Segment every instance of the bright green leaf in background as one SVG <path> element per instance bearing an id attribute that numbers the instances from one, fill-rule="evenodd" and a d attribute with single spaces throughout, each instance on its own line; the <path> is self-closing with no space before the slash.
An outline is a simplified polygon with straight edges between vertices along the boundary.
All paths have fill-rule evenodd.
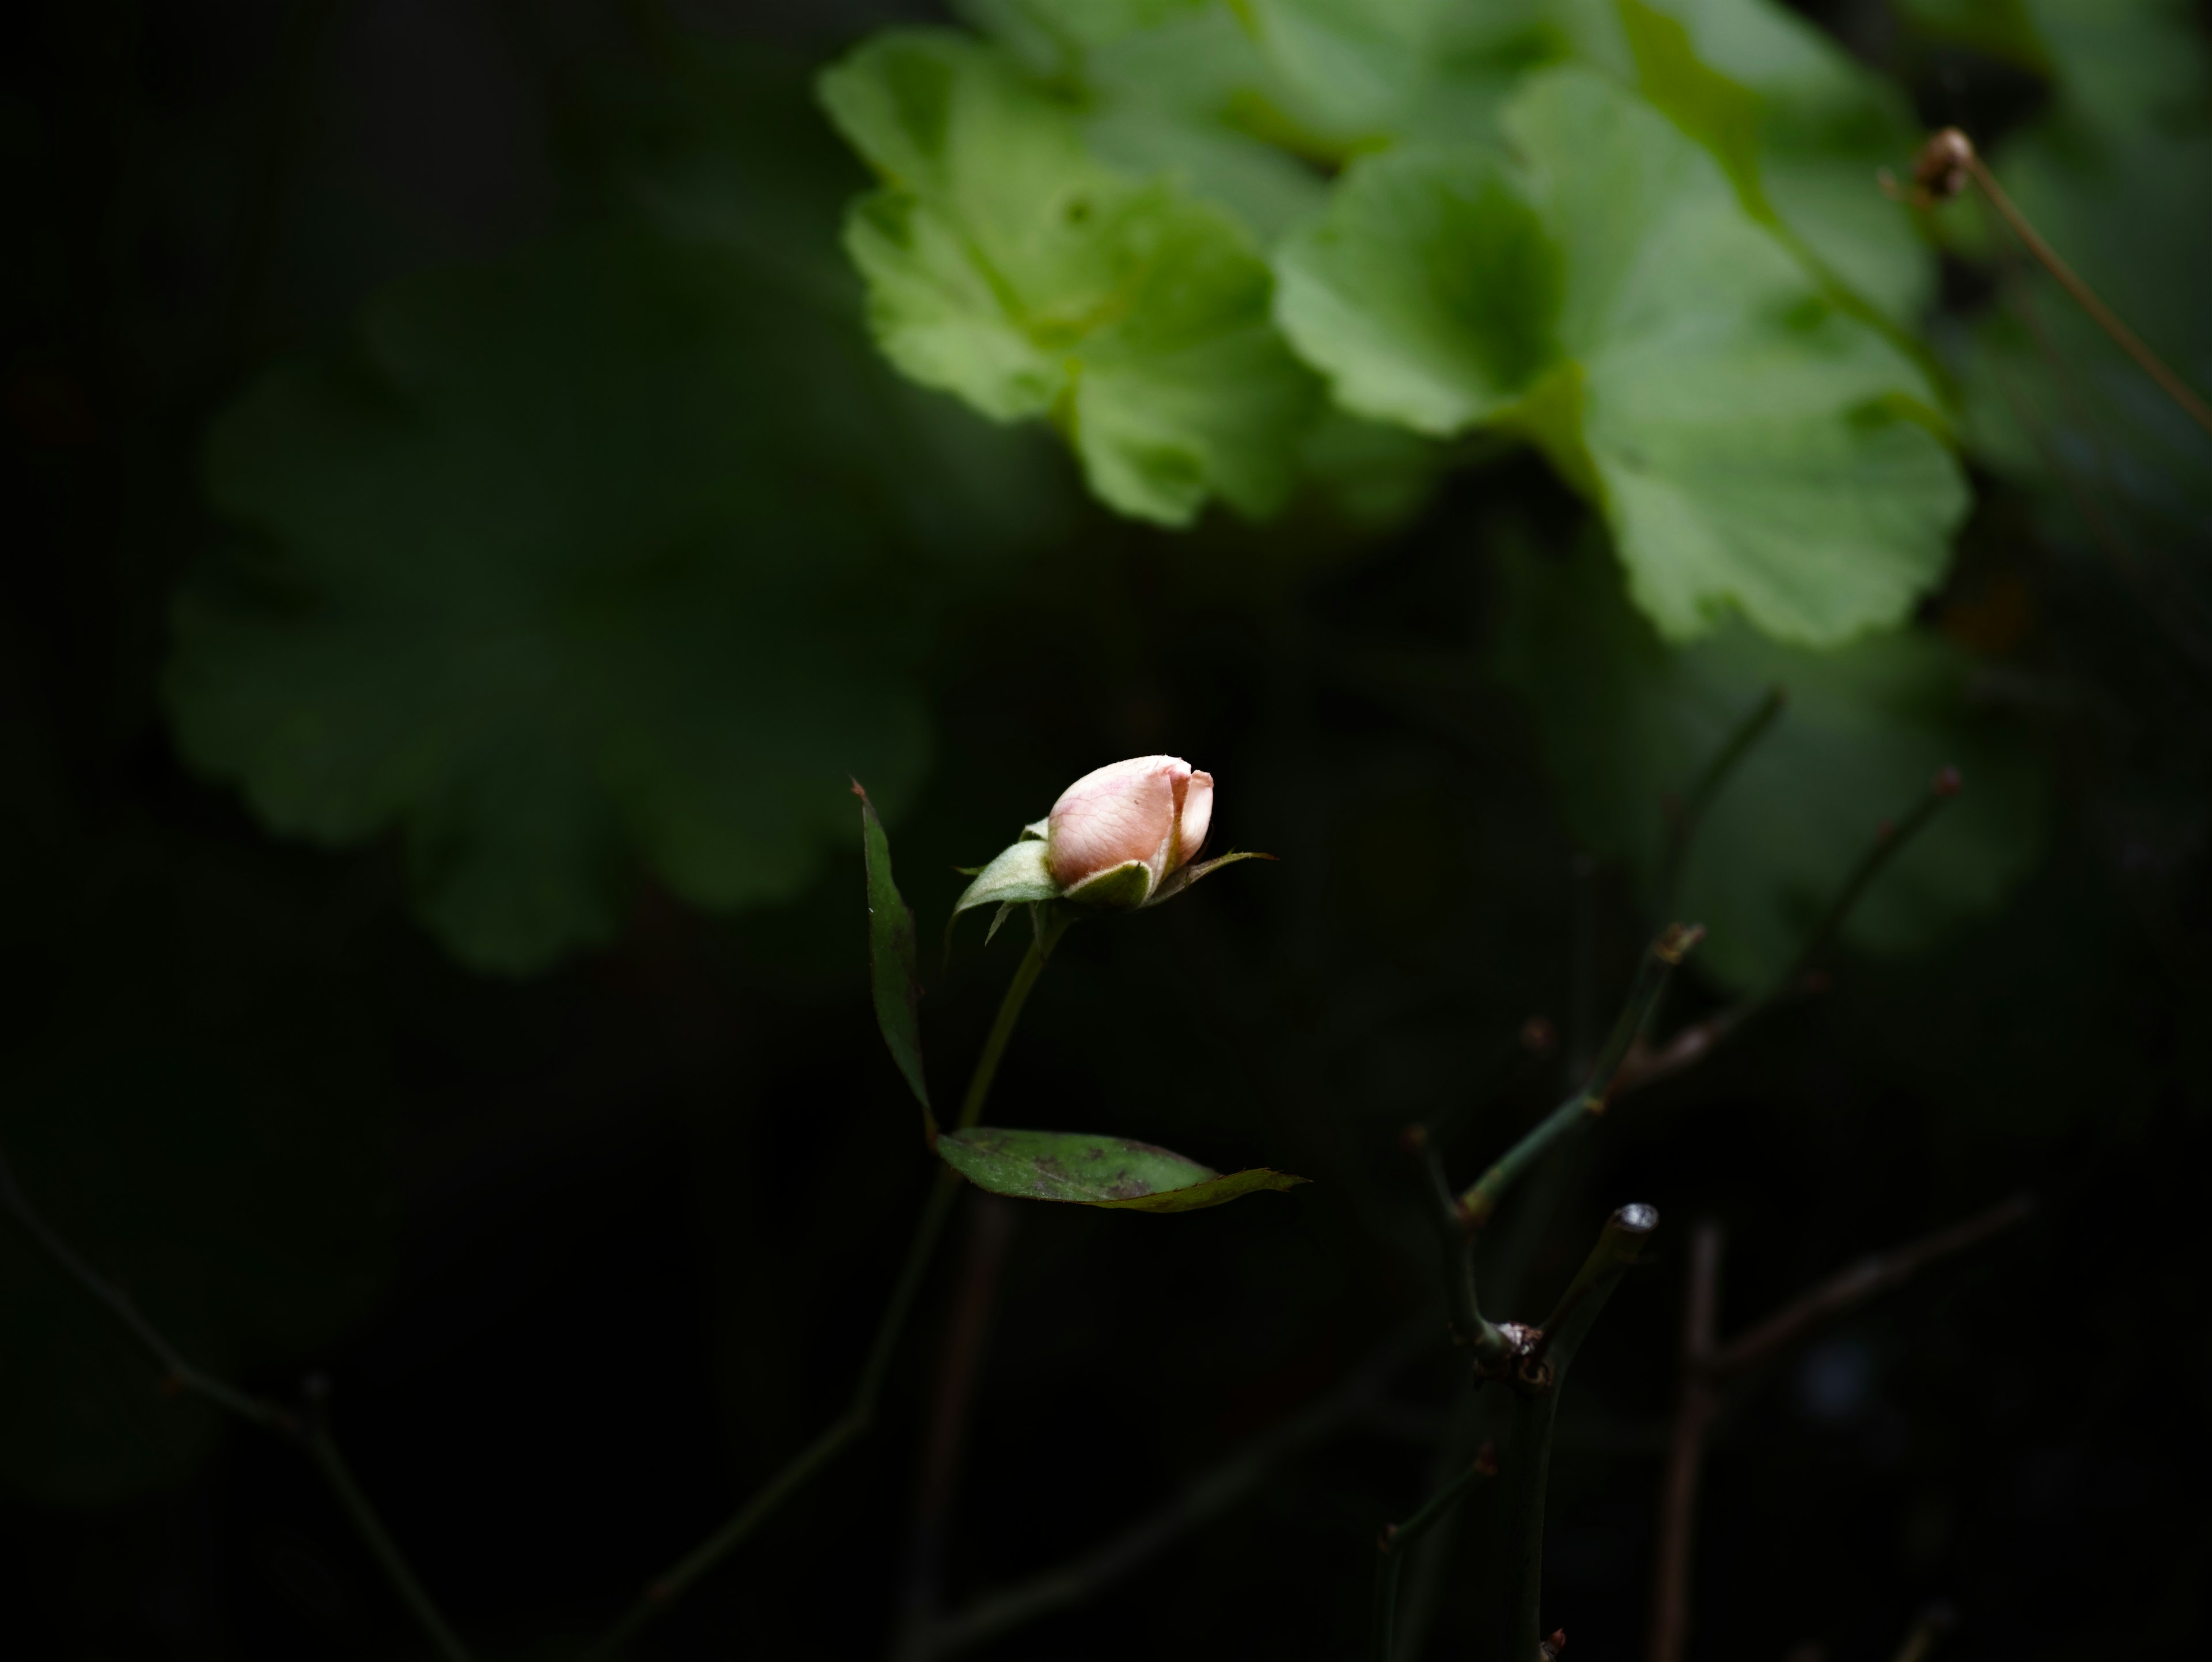
<path id="1" fill-rule="evenodd" d="M 997 421 L 1048 416 L 1066 433 L 1095 493 L 1119 511 L 1170 525 L 1188 524 L 1212 495 L 1255 515 L 1279 505 L 1293 483 L 1297 442 L 1314 412 L 1314 387 L 1270 325 L 1267 266 L 1231 221 L 1164 182 L 1142 183 L 1096 161 L 1085 150 L 1073 113 L 1024 76 L 1010 55 L 951 33 L 911 32 L 879 38 L 823 76 L 822 99 L 842 131 L 883 177 L 885 187 L 854 205 L 847 244 L 870 286 L 869 320 L 887 356 L 916 381 L 952 392 Z"/>
<path id="2" fill-rule="evenodd" d="M 1285 330 L 1351 409 L 1438 435 L 1489 422 L 1528 433 L 1607 512 L 1639 605 L 1674 639 L 1710 630 L 1734 608 L 1776 638 L 1828 644 L 1899 620 L 1940 576 L 1967 495 L 1956 464 L 1931 430 L 1925 379 L 1877 331 L 1837 309 L 1772 235 L 1747 216 L 1717 162 L 1650 107 L 1588 71 L 1563 69 L 1533 78 L 1505 119 L 1532 171 L 1528 182 L 1476 155 L 1407 149 L 1355 163 L 1322 224 L 1285 246 L 1279 307 Z"/>
<path id="3" fill-rule="evenodd" d="M 1644 106 L 1584 72 L 1561 70 L 1536 79 L 1507 113 L 1507 129 L 1539 175 L 1538 198 L 1565 250 L 1568 285 L 1559 326 L 1561 349 L 1574 362 L 1551 396 L 1531 399 L 1526 418 L 1535 436 L 1572 477 L 1582 457 L 1595 477 L 1637 601 L 1669 637 L 1686 638 L 1713 625 L 1730 606 L 1775 638 L 1821 645 L 1899 621 L 1941 575 L 1969 496 L 1955 460 L 1928 426 L 1929 391 L 1917 369 L 1873 329 L 1833 308 L 1767 233 L 1746 218 L 1716 162 Z"/>
<path id="4" fill-rule="evenodd" d="M 1390 152 L 1356 163 L 1322 222 L 1288 241 L 1279 257 L 1278 313 L 1288 338 L 1328 377 L 1336 400 L 1356 413 L 1439 437 L 1455 435 L 1509 409 L 1558 358 L 1555 332 L 1561 285 L 1560 253 L 1518 177 L 1481 152 L 1414 149 Z"/>
<path id="5" fill-rule="evenodd" d="M 970 1182 L 993 1193 L 1023 1198 L 1152 1212 L 1200 1210 L 1261 1190 L 1285 1190 L 1308 1179 L 1261 1167 L 1224 1174 L 1158 1147 L 1129 1140 L 1084 1134 L 980 1128 L 941 1135 L 935 1145 L 939 1156 Z"/>
<path id="6" fill-rule="evenodd" d="M 1687 647 L 1669 648 L 1623 600 L 1617 569 L 1593 547 L 1559 561 L 1522 552 L 1504 562 L 1509 602 L 1497 639 L 1496 669 L 1527 701 L 1567 824 L 1597 854 L 1627 863 L 1651 898 L 1663 842 L 1662 801 L 1682 792 L 1772 685 L 1784 687 L 1790 702 L 1779 719 L 1734 772 L 1698 830 L 1679 910 L 1710 930 L 1697 958 L 1703 969 L 1740 989 L 1760 989 L 1784 971 L 1882 822 L 1905 811 L 1944 764 L 1960 768 L 1966 789 L 1885 871 L 1853 911 L 1842 933 L 1849 946 L 1884 953 L 1922 947 L 1959 921 L 1990 913 L 2030 871 L 2040 850 L 2047 790 L 2021 737 L 1972 701 L 1972 661 L 1942 637 L 1915 629 L 1881 635 L 1829 652 L 1789 648 L 1735 624 Z"/>
<path id="7" fill-rule="evenodd" d="M 1878 168 L 1902 169 L 1921 137 L 1902 90 L 1856 63 L 1837 43 L 1802 17 L 1769 0 L 1614 0 L 1611 5 L 1583 5 L 1583 49 L 1589 59 L 1613 70 L 1723 162 L 1747 212 L 1778 228 L 1812 263 L 1894 322 L 1912 328 L 1934 295 L 1936 259 L 1905 209 L 1875 187 Z"/>

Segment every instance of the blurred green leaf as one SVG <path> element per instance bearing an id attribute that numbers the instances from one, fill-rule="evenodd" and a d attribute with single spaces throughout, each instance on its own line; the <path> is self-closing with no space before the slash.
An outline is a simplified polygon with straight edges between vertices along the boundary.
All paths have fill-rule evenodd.
<path id="1" fill-rule="evenodd" d="M 936 1127 L 926 1081 L 921 1044 L 919 1011 L 921 991 L 918 964 L 918 946 L 914 916 L 894 882 L 887 835 L 865 790 L 855 781 L 852 789 L 861 803 L 864 858 L 869 916 L 869 952 L 872 1002 L 886 1046 L 924 1111 L 926 1129 L 933 1135 Z"/>
<path id="2" fill-rule="evenodd" d="M 1337 402 L 1358 415 L 1400 423 L 1427 435 L 1449 436 L 1498 416 L 1559 356 L 1554 334 L 1561 289 L 1560 256 L 1520 180 L 1479 152 L 1406 149 L 1361 159 L 1348 171 L 1323 222 L 1290 239 L 1278 255 L 1278 315 L 1294 345 L 1328 375 Z"/>
<path id="3" fill-rule="evenodd" d="M 838 244 L 848 203 L 870 183 L 867 173 L 824 119 L 813 88 L 814 64 L 753 41 L 721 41 L 684 35 L 654 54 L 653 72 L 620 76 L 604 67 L 574 137 L 580 167 L 607 208 L 678 241 L 720 247 L 739 259 L 763 292 L 746 304 L 793 308 L 798 328 L 837 338 L 843 358 L 863 332 L 864 289 Z M 843 362 L 822 363 L 807 402 L 834 395 L 849 405 L 854 434 L 821 431 L 822 442 L 864 454 L 875 494 L 904 539 L 951 564 L 968 565 L 1036 548 L 1068 533 L 1077 496 L 1052 437 L 1038 430 L 1003 426 L 910 383 L 867 351 L 857 377 Z M 764 385 L 761 397 L 790 399 L 790 389 Z"/>
<path id="4" fill-rule="evenodd" d="M 1688 638 L 1715 627 L 1733 607 L 1777 638 L 1826 644 L 1899 619 L 1940 575 L 1967 494 L 1957 467 L 1933 433 L 1921 374 L 1870 327 L 1836 310 L 1775 239 L 1745 214 L 1715 161 L 1647 106 L 1587 70 L 1558 70 L 1534 78 L 1506 117 L 1532 174 L 1527 185 L 1477 156 L 1408 150 L 1358 162 L 1344 176 L 1326 222 L 1284 249 L 1280 310 L 1286 331 L 1352 409 L 1443 435 L 1485 421 L 1533 436 L 1568 479 L 1605 508 L 1641 606 L 1671 638 Z"/>
<path id="5" fill-rule="evenodd" d="M 1562 69 L 1535 78 L 1506 114 L 1507 130 L 1536 171 L 1536 197 L 1564 251 L 1567 284 L 1558 337 L 1571 363 L 1524 400 L 1519 419 L 1566 474 L 1602 501 L 1638 603 L 1669 638 L 1686 639 L 1713 627 L 1731 606 L 1777 639 L 1827 645 L 1899 620 L 1941 575 L 1969 496 L 1957 465 L 1930 427 L 1932 395 L 1918 369 L 1870 327 L 1834 309 L 1770 234 L 1747 218 L 1713 160 L 1646 106 L 1585 71 Z"/>
<path id="6" fill-rule="evenodd" d="M 939 1156 L 969 1181 L 990 1192 L 1016 1197 L 1154 1212 L 1177 1212 L 1206 1208 L 1261 1190 L 1290 1190 L 1308 1179 L 1261 1167 L 1225 1174 L 1151 1144 L 1084 1134 L 980 1128 L 941 1135 L 935 1145 Z"/>
<path id="7" fill-rule="evenodd" d="M 1885 871 L 1849 917 L 1842 939 L 1862 950 L 1890 953 L 1923 947 L 1959 921 L 1994 911 L 2038 861 L 2048 789 L 2023 738 L 1971 701 L 1972 661 L 1943 638 L 1915 629 L 1871 636 L 1829 652 L 1792 648 L 1735 624 L 1692 645 L 1670 648 L 1624 600 L 1616 568 L 1593 547 L 1559 561 L 1521 553 L 1504 562 L 1508 603 L 1493 661 L 1498 675 L 1527 700 L 1567 825 L 1598 855 L 1626 863 L 1651 899 L 1663 843 L 1662 801 L 1683 790 L 1773 685 L 1787 689 L 1787 710 L 1739 765 L 1703 821 L 1685 874 L 1680 913 L 1710 929 L 1697 962 L 1736 989 L 1760 988 L 1785 969 L 1881 823 L 1904 810 L 1946 764 L 1960 767 L 1966 790 Z"/>
<path id="8" fill-rule="evenodd" d="M 697 904 L 726 909 L 789 897 L 850 833 L 838 803 L 846 776 L 862 772 L 895 797 L 917 776 L 927 748 L 923 709 L 899 669 L 917 644 L 874 560 L 892 517 L 877 460 L 897 435 L 874 420 L 864 344 L 775 298 L 728 254 L 616 230 L 549 244 L 497 268 L 434 274 L 398 286 L 368 309 L 350 355 L 272 369 L 217 423 L 208 446 L 207 487 L 218 511 L 249 534 L 180 595 L 167 694 L 182 746 L 197 767 L 237 780 L 272 828 L 334 844 L 402 831 L 422 919 L 466 962 L 521 971 L 612 934 L 636 860 Z"/>
<path id="9" fill-rule="evenodd" d="M 1781 229 L 1821 266 L 1892 320 L 1911 327 L 1935 294 L 1936 258 L 1906 209 L 1875 188 L 1878 167 L 1902 171 L 1919 142 L 1920 131 L 1901 89 L 1860 65 L 1820 29 L 1772 0 L 1613 0 L 1609 19 L 1588 7 L 1584 48 L 1595 60 L 1607 64 L 1723 163 L 1747 213 Z"/>
<path id="10" fill-rule="evenodd" d="M 1097 496 L 1122 513 L 1173 525 L 1188 524 L 1212 495 L 1253 515 L 1279 506 L 1292 484 L 1297 441 L 1315 411 L 1316 389 L 1268 322 L 1269 272 L 1231 221 L 1164 183 L 1139 184 L 1090 157 L 1073 112 L 1024 77 L 1009 55 L 952 33 L 910 32 L 878 38 L 823 75 L 821 96 L 842 131 L 884 180 L 884 188 L 854 204 L 847 245 L 870 285 L 870 320 L 885 354 L 917 382 L 956 393 L 996 421 L 1049 416 L 1066 435 Z"/>

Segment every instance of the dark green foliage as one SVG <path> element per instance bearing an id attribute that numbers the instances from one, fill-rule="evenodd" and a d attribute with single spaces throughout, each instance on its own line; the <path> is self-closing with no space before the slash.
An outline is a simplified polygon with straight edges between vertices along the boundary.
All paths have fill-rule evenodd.
<path id="1" fill-rule="evenodd" d="M 1780 1358 L 1725 1404 L 1706 1475 L 1694 1653 L 1881 1661 L 1932 1598 L 1957 1605 L 1959 1659 L 2203 1651 L 2203 1271 L 2178 1235 L 2211 1151 L 2196 1030 L 2212 990 L 2212 563 L 2205 441 L 1967 199 L 1917 211 L 1871 182 L 1955 119 L 2049 238 L 2185 377 L 2206 390 L 2206 33 L 2189 0 L 970 0 L 920 37 L 760 7 L 708 40 L 657 5 L 312 7 L 94 0 L 27 26 L 0 81 L 0 170 L 17 212 L 0 314 L 9 558 L 0 565 L 0 902 L 9 952 L 0 1148 L 52 1222 L 202 1367 L 284 1405 L 327 1373 L 335 1435 L 434 1597 L 484 1656 L 569 1658 L 878 1384 L 875 1418 L 631 1647 L 635 1657 L 880 1655 L 924 1590 L 951 1616 L 1134 1532 L 1159 1549 L 975 1656 L 1351 1655 L 1367 1629 L 1370 1543 L 1497 1438 L 1437 1334 L 1437 1237 L 1404 1129 L 1425 1121 L 1456 1187 L 1577 1091 L 1654 930 L 1666 812 L 1775 682 L 1790 697 L 1704 815 L 1679 910 L 1709 929 L 1653 1017 L 1656 1045 L 1768 986 L 1874 837 L 1954 762 L 1966 782 L 1816 958 L 1828 990 L 1768 1008 L 1695 1066 L 1626 1087 L 1515 1184 L 1481 1238 L 1480 1309 L 1499 1322 L 1541 1317 L 1613 1206 L 1648 1199 L 1668 1221 L 1577 1363 L 1552 1444 L 1542 1609 L 1589 1655 L 1637 1655 L 1687 1235 L 1708 1215 L 1728 1227 L 1725 1336 L 1860 1257 L 2033 1188 L 2042 1221 Z M 210 1419 L 0 1219 L 0 1654 L 185 1661 L 419 1653 L 404 1611 L 294 1448 Z M 1033 933 L 1021 911 L 936 947 L 972 866 L 1091 766 L 1166 751 L 1219 780 L 1212 843 L 1280 855 L 1061 941 L 1006 1054 L 975 1148 L 1018 1190 L 1070 1148 L 1172 1148 L 1140 1202 L 1311 1178 L 1291 1196 L 1154 1219 L 962 1197 L 882 1370 L 867 1350 L 938 1173 L 896 1078 L 922 1086 L 910 946 L 927 943 L 927 1059 L 943 1111 Z M 1481 1484 L 1403 1562 L 1399 1662 L 1453 1657 L 1504 1547 Z M 897 838 L 897 874 L 853 841 L 856 776 Z M 944 1435 L 958 1334 L 979 1338 L 964 1440 Z M 1010 1214 L 996 1302 L 975 1292 L 990 1217 Z M 1146 1534 L 1191 1493 L 1203 1526 Z"/>

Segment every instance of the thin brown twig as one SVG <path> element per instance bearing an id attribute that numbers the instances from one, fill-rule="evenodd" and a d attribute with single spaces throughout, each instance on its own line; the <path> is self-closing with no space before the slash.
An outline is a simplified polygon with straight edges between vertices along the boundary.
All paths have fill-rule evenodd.
<path id="1" fill-rule="evenodd" d="M 2006 193 L 1987 166 L 1970 146 L 1966 152 L 1965 164 L 1977 186 L 2019 239 L 2091 319 L 2208 435 L 2212 435 L 2212 409 L 2118 318 L 2049 245 Z"/>
<path id="2" fill-rule="evenodd" d="M 1948 1606 L 1937 1605 L 1926 1611 L 1917 1620 L 1893 1662 L 1927 1662 L 1942 1637 L 1948 1634 L 1954 1624 L 1954 1617 Z"/>
<path id="3" fill-rule="evenodd" d="M 1256 1438 L 1199 1478 L 1157 1512 L 1066 1563 L 981 1598 L 935 1625 L 932 1654 L 941 1657 L 973 1647 L 1046 1615 L 1081 1604 L 1143 1565 L 1176 1541 L 1243 1499 L 1288 1456 L 1334 1428 L 1374 1399 L 1397 1373 L 1434 1346 L 1434 1313 L 1426 1312 L 1382 1343 L 1353 1374 L 1287 1422 Z"/>
<path id="4" fill-rule="evenodd" d="M 318 1379 L 309 1382 L 309 1412 L 303 1417 L 276 1402 L 239 1391 L 193 1366 L 149 1322 L 122 1288 L 94 1270 L 50 1225 L 21 1190 L 3 1151 L 0 1151 L 0 1202 L 61 1268 L 97 1301 L 106 1306 L 161 1364 L 167 1388 L 189 1392 L 298 1446 L 312 1459 L 404 1604 L 447 1662 L 472 1662 L 471 1655 L 416 1578 L 355 1479 L 328 1432 L 321 1403 L 328 1386 Z"/>
<path id="5" fill-rule="evenodd" d="M 1718 1406 L 1718 1390 L 1709 1367 L 1716 1341 L 1723 1237 L 1719 1223 L 1708 1218 L 1698 1224 L 1692 1238 L 1686 1291 L 1677 1409 L 1668 1443 L 1662 1482 L 1653 1577 L 1649 1662 L 1680 1662 L 1686 1646 L 1697 1503 L 1706 1440 Z"/>
<path id="6" fill-rule="evenodd" d="M 934 1629 L 939 1616 L 943 1551 L 982 1361 L 1018 1215 L 1014 1203 L 978 1190 L 968 1200 L 969 1245 L 941 1353 L 928 1434 L 921 1459 L 914 1525 L 901 1599 L 901 1620 L 891 1653 L 901 1662 L 925 1662 L 934 1654 Z"/>
<path id="7" fill-rule="evenodd" d="M 1714 1352 L 1707 1368 L 1717 1378 L 1724 1379 L 1761 1364 L 1819 1327 L 1907 1280 L 1934 1262 L 1964 1251 L 2026 1221 L 2036 1208 L 2034 1196 L 2021 1194 L 1976 1216 L 1886 1253 L 1874 1254 L 1807 1292 L 1754 1328 Z"/>
<path id="8" fill-rule="evenodd" d="M 2019 240 L 2090 318 L 2208 435 L 2212 435 L 2212 409 L 2103 302 L 2094 291 L 2057 253 L 2003 190 L 1963 130 L 1949 126 L 1933 134 L 1914 159 L 1911 190 L 1904 189 L 1884 168 L 1876 175 L 1884 191 L 1893 198 L 1923 208 L 1954 198 L 1971 180 Z"/>
<path id="9" fill-rule="evenodd" d="M 1726 1345 L 1716 1344 L 1723 1239 L 1717 1224 L 1702 1222 L 1693 1239 L 1686 1296 L 1679 1395 L 1662 1485 L 1655 1551 L 1648 1662 L 1682 1662 L 1689 1634 L 1698 1497 L 1705 1452 L 1727 1383 L 1798 1342 L 1820 1326 L 1889 1290 L 1942 1258 L 1960 1253 L 2026 1220 L 2036 1208 L 2033 1196 L 2021 1196 L 1887 1253 L 1874 1255 L 1802 1294 L 1764 1322 Z M 1942 1612 L 1930 1611 L 1899 1662 L 1919 1662 L 1932 1646 Z"/>

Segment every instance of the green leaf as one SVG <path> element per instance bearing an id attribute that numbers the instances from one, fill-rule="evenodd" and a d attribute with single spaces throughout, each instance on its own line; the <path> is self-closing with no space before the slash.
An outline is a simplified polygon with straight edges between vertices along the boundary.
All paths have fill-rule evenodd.
<path id="1" fill-rule="evenodd" d="M 864 857 L 869 916 L 869 952 L 872 1002 L 885 1044 L 924 1111 L 926 1130 L 933 1137 L 937 1129 L 927 1085 L 921 1044 L 919 1007 L 921 996 L 915 919 L 894 881 L 887 835 L 864 788 L 855 781 L 851 788 L 861 804 Z"/>
<path id="2" fill-rule="evenodd" d="M 1901 168 L 1918 143 L 1919 130 L 1901 90 L 1864 68 L 1814 26 L 1771 0 L 1613 0 L 1620 46 L 1596 47 L 1599 60 L 1625 58 L 1629 83 L 1721 161 L 1748 214 L 1784 231 L 1792 244 L 1887 316 L 1910 327 L 1933 297 L 1936 259 L 1907 209 L 1872 187 L 1877 167 Z"/>
<path id="3" fill-rule="evenodd" d="M 1066 432 L 1095 494 L 1121 512 L 1167 524 L 1188 525 L 1212 495 L 1253 515 L 1279 505 L 1293 480 L 1297 441 L 1315 411 L 1316 388 L 1268 322 L 1268 269 L 1233 222 L 1165 182 L 1141 183 L 1091 158 L 1073 112 L 1024 78 L 1008 55 L 950 33 L 905 32 L 872 40 L 822 76 L 821 98 L 842 131 L 884 179 L 884 187 L 854 206 L 846 245 L 868 283 L 870 322 L 885 354 L 916 382 L 955 393 L 997 421 L 1048 416 Z"/>
<path id="4" fill-rule="evenodd" d="M 1974 706 L 1968 695 L 1973 661 L 1941 636 L 1914 629 L 1866 637 L 1835 651 L 1792 649 L 1735 624 L 1688 647 L 1669 648 L 1625 601 L 1616 569 L 1594 547 L 1561 561 L 1521 551 L 1503 562 L 1508 602 L 1493 661 L 1498 675 L 1525 697 L 1568 825 L 1597 855 L 1626 862 L 1651 898 L 1663 844 L 1662 801 L 1686 790 L 1726 738 L 1776 684 L 1788 691 L 1787 710 L 1741 763 L 1702 823 L 1683 883 L 1681 915 L 1709 928 L 1698 965 L 1738 989 L 1762 988 L 1784 971 L 1880 825 L 1912 803 L 1942 765 L 1960 766 L 1965 791 L 1881 876 L 1844 924 L 1843 940 L 1869 953 L 1918 949 L 1963 920 L 1994 912 L 2039 858 L 2049 793 L 2022 735 Z"/>
<path id="5" fill-rule="evenodd" d="M 896 435 L 869 423 L 882 374 L 845 327 L 788 304 L 731 254 L 615 230 L 550 243 L 495 268 L 436 273 L 399 285 L 368 307 L 349 355 L 271 369 L 216 422 L 207 447 L 206 483 L 216 509 L 241 533 L 226 557 L 189 581 L 177 604 L 167 697 L 183 750 L 197 768 L 237 781 L 260 817 L 277 831 L 340 845 L 397 831 L 405 843 L 419 914 L 459 957 L 482 968 L 520 972 L 613 933 L 641 864 L 683 898 L 725 910 L 789 898 L 850 835 L 837 787 L 858 771 L 895 796 L 917 777 L 927 746 L 923 708 L 902 671 L 912 626 L 880 561 L 889 539 L 868 470 Z"/>
<path id="6" fill-rule="evenodd" d="M 1952 455 L 1932 430 L 1931 394 L 1918 370 L 1870 327 L 1836 310 L 1770 234 L 1748 219 L 1715 161 L 1652 109 L 1587 71 L 1561 69 L 1537 76 L 1506 113 L 1507 129 L 1535 171 L 1534 196 L 1564 253 L 1566 285 L 1557 333 L 1572 367 L 1525 399 L 1517 419 L 1563 472 L 1602 502 L 1638 603 L 1668 637 L 1686 639 L 1714 628 L 1732 607 L 1778 640 L 1829 645 L 1900 620 L 1941 575 L 1969 493 Z"/>
<path id="7" fill-rule="evenodd" d="M 1285 1190 L 1309 1180 L 1262 1167 L 1224 1174 L 1158 1147 L 1129 1140 L 1073 1133 L 981 1128 L 941 1135 L 935 1145 L 939 1156 L 970 1182 L 993 1193 L 1017 1197 L 1152 1212 L 1180 1212 L 1212 1207 L 1260 1190 Z"/>
<path id="8" fill-rule="evenodd" d="M 1505 119 L 1529 172 L 1519 177 L 1476 155 L 1412 149 L 1361 161 L 1346 172 L 1326 222 L 1283 250 L 1280 312 L 1286 332 L 1352 408 L 1440 435 L 1485 423 L 1534 438 L 1566 479 L 1604 508 L 1642 607 L 1672 638 L 1694 637 L 1736 609 L 1777 638 L 1826 644 L 1899 620 L 1941 575 L 1967 494 L 1956 465 L 1936 434 L 1922 374 L 1871 327 L 1838 311 L 1771 234 L 1748 218 L 1716 161 L 1650 107 L 1590 71 L 1566 69 L 1534 76 Z"/>
<path id="9" fill-rule="evenodd" d="M 1425 435 L 1447 437 L 1499 414 L 1557 359 L 1553 334 L 1562 283 L 1559 254 L 1520 180 L 1482 152 L 1410 149 L 1362 158 L 1346 173 L 1322 222 L 1289 240 L 1278 254 L 1277 316 L 1296 349 L 1328 377 L 1337 403 L 1359 415 L 1397 423 Z"/>

